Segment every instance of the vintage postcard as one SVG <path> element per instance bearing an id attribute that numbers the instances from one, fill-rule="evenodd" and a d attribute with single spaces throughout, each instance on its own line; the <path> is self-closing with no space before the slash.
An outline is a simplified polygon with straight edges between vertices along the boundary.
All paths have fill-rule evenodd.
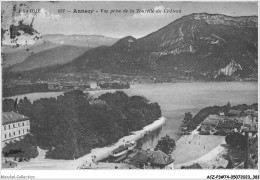
<path id="1" fill-rule="evenodd" d="M 258 1 L 252 1 L 80 1 L 1 1 L 1 66 L 2 103 L 1 120 L 2 124 L 1 135 L 1 178 L 12 179 L 30 179 L 45 178 L 56 174 L 56 178 L 71 178 L 70 171 L 64 171 L 64 174 L 57 171 L 35 175 L 33 170 L 72 170 L 73 174 L 93 172 L 98 176 L 102 170 L 110 170 L 105 178 L 127 171 L 124 178 L 129 178 L 143 174 L 143 178 L 177 178 L 184 177 L 210 179 L 259 179 L 258 166 Z M 80 174 L 79 178 L 89 178 Z"/>

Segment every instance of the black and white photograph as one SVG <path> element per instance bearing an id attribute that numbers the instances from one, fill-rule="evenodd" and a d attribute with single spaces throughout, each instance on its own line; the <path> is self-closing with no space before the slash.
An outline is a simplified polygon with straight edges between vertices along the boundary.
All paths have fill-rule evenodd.
<path id="1" fill-rule="evenodd" d="M 129 173 L 138 171 L 145 172 L 156 170 L 160 172 L 186 172 L 204 170 L 208 172 L 204 179 L 218 179 L 218 172 L 238 172 L 232 176 L 225 173 L 223 177 L 228 178 L 259 179 L 258 164 L 258 1 L 72 1 L 1 1 L 1 77 L 2 93 L 1 171 L 10 173 L 0 177 L 10 179 L 12 171 L 21 170 L 73 170 L 79 172 L 110 170 L 117 172 L 125 169 Z M 28 174 L 19 178 L 36 179 Z M 243 173 L 240 169 L 251 170 L 252 173 Z"/>

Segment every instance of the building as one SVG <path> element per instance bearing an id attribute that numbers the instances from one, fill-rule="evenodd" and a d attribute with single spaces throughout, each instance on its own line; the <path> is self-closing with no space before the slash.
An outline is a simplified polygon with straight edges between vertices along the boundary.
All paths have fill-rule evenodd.
<path id="1" fill-rule="evenodd" d="M 243 117 L 236 117 L 235 116 L 234 121 L 239 124 L 243 124 Z"/>
<path id="2" fill-rule="evenodd" d="M 210 135 L 211 133 L 211 127 L 213 126 L 207 125 L 201 125 L 200 130 L 199 128 L 200 134 L 206 135 Z"/>
<path id="3" fill-rule="evenodd" d="M 207 125 L 215 127 L 220 123 L 225 122 L 225 117 L 223 116 L 213 115 L 209 115 L 202 123 L 202 125 Z"/>
<path id="4" fill-rule="evenodd" d="M 241 115 L 241 111 L 239 110 L 230 110 L 228 113 L 229 116 L 240 116 Z"/>
<path id="5" fill-rule="evenodd" d="M 221 116 L 224 116 L 226 114 L 223 112 L 219 112 L 220 117 Z"/>
<path id="6" fill-rule="evenodd" d="M 258 121 L 256 121 L 256 119 L 250 115 L 247 115 L 247 116 L 243 118 L 243 124 L 242 128 L 241 128 L 243 132 L 250 132 L 254 134 L 258 132 Z"/>
<path id="7" fill-rule="evenodd" d="M 16 112 L 2 112 L 2 145 L 4 145 L 9 142 L 14 140 L 18 140 L 22 138 L 23 138 L 23 136 L 29 133 L 30 129 L 30 119 L 27 117 L 23 115 L 15 113 Z"/>
<path id="8" fill-rule="evenodd" d="M 225 122 L 225 116 L 211 115 L 209 115 L 202 123 L 200 128 L 201 134 L 214 134 L 215 132 L 215 130 L 218 124 L 221 123 Z"/>
<path id="9" fill-rule="evenodd" d="M 174 161 L 171 156 L 169 156 L 163 152 L 159 150 L 155 151 L 153 151 L 153 154 L 151 163 L 152 167 L 156 168 L 160 168 L 163 169 L 161 168 L 173 169 L 173 163 Z"/>
<path id="10" fill-rule="evenodd" d="M 250 125 L 254 123 L 255 123 L 255 122 L 252 116 L 250 115 L 246 115 L 248 116 L 243 117 L 243 126 L 246 125 Z"/>
<path id="11" fill-rule="evenodd" d="M 225 122 L 223 123 L 219 123 L 216 128 L 218 131 L 221 131 L 226 133 L 227 134 L 231 132 L 232 130 L 237 128 L 235 125 L 229 122 Z"/>
<path id="12" fill-rule="evenodd" d="M 93 89 L 97 89 L 97 83 L 95 82 L 91 82 L 90 84 L 90 88 Z"/>
<path id="13" fill-rule="evenodd" d="M 171 156 L 169 156 L 163 152 L 159 150 L 155 151 L 147 150 L 137 150 L 131 155 L 130 155 L 128 160 L 125 162 L 133 165 L 136 167 L 143 169 L 164 169 L 162 168 L 172 169 L 173 167 L 173 163 L 174 161 Z"/>

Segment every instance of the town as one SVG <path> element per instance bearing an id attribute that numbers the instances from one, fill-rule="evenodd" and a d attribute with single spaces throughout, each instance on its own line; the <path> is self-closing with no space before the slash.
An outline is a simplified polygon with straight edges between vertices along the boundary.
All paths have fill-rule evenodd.
<path id="1" fill-rule="evenodd" d="M 211 144 L 209 143 L 220 143 L 219 149 L 214 152 L 219 154 L 215 156 L 216 159 L 209 163 L 205 163 L 205 161 L 201 161 L 205 168 L 209 168 L 211 163 L 215 168 L 240 169 L 257 169 L 258 165 L 258 119 L 258 115 L 257 106 L 238 105 L 233 109 L 231 108 L 229 103 L 221 108 L 213 108 L 207 110 L 213 112 L 208 115 L 198 126 L 191 127 L 191 121 L 197 118 L 192 118 L 190 113 L 186 113 L 184 119 L 182 126 L 182 131 L 184 136 L 191 137 L 190 140 L 183 145 L 182 144 L 183 148 L 189 148 L 191 146 L 197 150 L 205 151 Z M 203 168 L 199 163 L 199 161 L 191 165 L 190 168 Z M 224 137 L 224 141 L 221 141 L 221 137 Z M 205 107 L 204 112 L 205 113 L 207 109 Z M 209 142 L 214 141 L 216 142 Z"/>
<path id="2" fill-rule="evenodd" d="M 71 90 L 78 89 L 85 91 L 97 90 L 108 89 L 126 89 L 130 88 L 130 84 L 134 84 L 138 82 L 138 80 L 132 76 L 120 75 L 110 75 L 105 73 L 94 72 L 90 73 L 69 73 L 61 74 L 55 78 L 50 77 L 44 78 L 38 78 L 34 79 L 30 78 L 29 79 L 25 78 L 12 79 L 5 80 L 3 83 L 3 97 L 8 97 L 23 94 L 38 92 L 66 92 Z"/>

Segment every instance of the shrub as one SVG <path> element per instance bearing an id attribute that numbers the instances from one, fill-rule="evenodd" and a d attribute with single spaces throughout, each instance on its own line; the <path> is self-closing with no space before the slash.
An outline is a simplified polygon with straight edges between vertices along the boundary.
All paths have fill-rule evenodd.
<path id="1" fill-rule="evenodd" d="M 228 134 L 225 138 L 226 143 L 231 146 L 239 146 L 243 148 L 245 148 L 246 144 L 246 138 L 245 136 L 241 134 L 236 132 L 231 132 L 233 133 Z"/>
<path id="2" fill-rule="evenodd" d="M 157 146 L 156 146 L 155 150 L 160 150 L 165 153 L 169 155 L 171 154 L 175 147 L 176 146 L 175 142 L 176 141 L 169 136 L 167 134 L 166 136 L 161 138 L 158 142 Z"/>
<path id="3" fill-rule="evenodd" d="M 210 132 L 208 131 L 206 132 L 199 132 L 200 135 L 210 135 Z"/>
<path id="4" fill-rule="evenodd" d="M 37 157 L 38 155 L 37 147 L 35 141 L 34 141 L 32 136 L 28 134 L 24 138 L 19 141 L 11 142 L 6 145 L 3 149 L 2 152 L 5 157 L 15 157 L 15 160 L 18 156 L 20 161 L 20 158 L 26 158 L 28 159 Z"/>

